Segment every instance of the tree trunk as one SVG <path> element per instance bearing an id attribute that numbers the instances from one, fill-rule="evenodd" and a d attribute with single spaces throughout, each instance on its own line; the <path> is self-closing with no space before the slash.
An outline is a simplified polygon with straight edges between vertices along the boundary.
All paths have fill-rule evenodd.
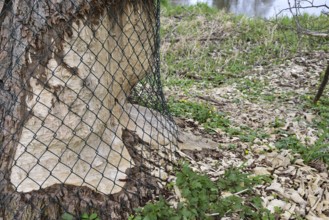
<path id="1" fill-rule="evenodd" d="M 125 219 L 132 208 L 142 204 L 160 192 L 158 178 L 154 177 L 155 164 L 164 163 L 168 158 L 159 158 L 153 153 L 164 145 L 168 156 L 173 145 L 175 127 L 167 118 L 155 111 L 136 105 L 130 105 L 127 100 L 136 84 L 146 76 L 158 70 L 157 46 L 158 42 L 157 4 L 152 0 L 137 1 L 133 0 L 114 1 L 100 0 L 6 0 L 0 7 L 1 11 L 0 22 L 0 67 L 0 216 L 4 219 L 60 219 L 61 214 L 68 212 L 78 216 L 82 213 L 97 212 L 102 219 Z M 122 135 L 122 128 L 133 130 L 151 147 L 146 151 L 142 145 L 133 149 L 123 144 Z M 150 159 L 144 164 L 140 163 L 145 156 L 153 155 L 154 161 Z"/>
<path id="2" fill-rule="evenodd" d="M 313 101 L 314 104 L 316 104 L 322 95 L 329 80 L 329 63 L 326 68 L 324 76 L 319 87 L 316 95 Z"/>

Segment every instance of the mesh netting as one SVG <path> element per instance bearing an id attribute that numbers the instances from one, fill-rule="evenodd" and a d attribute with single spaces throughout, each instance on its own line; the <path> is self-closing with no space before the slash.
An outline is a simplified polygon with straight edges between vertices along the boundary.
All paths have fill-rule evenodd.
<path id="1" fill-rule="evenodd" d="M 78 218 L 84 213 L 96 213 L 103 219 L 125 219 L 133 208 L 143 204 L 161 193 L 173 160 L 173 154 L 177 142 L 176 129 L 167 110 L 161 87 L 159 71 L 159 1 L 147 0 L 140 1 L 134 0 L 115 1 L 97 0 L 8 0 L 0 3 L 1 14 L 0 86 L 0 219 L 59 219 L 62 214 L 68 213 Z"/>

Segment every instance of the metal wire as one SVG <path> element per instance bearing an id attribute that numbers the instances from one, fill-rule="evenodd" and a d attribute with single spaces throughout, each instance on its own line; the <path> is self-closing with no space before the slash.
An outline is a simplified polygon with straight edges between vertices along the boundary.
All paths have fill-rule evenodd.
<path id="1" fill-rule="evenodd" d="M 38 1 L 16 0 L 0 1 L 0 23 L 1 27 L 0 54 L 0 219 L 61 219 L 63 215 L 69 215 L 79 220 L 84 213 L 95 213 L 102 219 L 126 219 L 134 208 L 147 202 L 160 194 L 170 171 L 177 142 L 177 129 L 168 111 L 161 84 L 159 51 L 160 43 L 160 0 L 145 0 L 141 1 L 131 0 L 118 1 L 88 0 L 46 0 Z"/>

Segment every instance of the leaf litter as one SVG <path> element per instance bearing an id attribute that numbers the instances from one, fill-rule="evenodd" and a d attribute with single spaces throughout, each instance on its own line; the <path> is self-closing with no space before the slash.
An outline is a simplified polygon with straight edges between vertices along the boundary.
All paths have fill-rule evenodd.
<path id="1" fill-rule="evenodd" d="M 285 148 L 279 149 L 275 147 L 275 143 L 281 138 L 293 134 L 301 143 L 309 146 L 315 143 L 319 137 L 319 132 L 317 127 L 313 125 L 314 121 L 318 117 L 315 112 L 310 109 L 305 109 L 302 104 L 307 96 L 314 95 L 318 84 L 320 74 L 325 68 L 329 55 L 322 51 L 311 53 L 303 52 L 279 65 L 255 66 L 238 80 L 229 81 L 215 86 L 202 86 L 192 85 L 187 93 L 178 86 L 164 90 L 167 97 L 173 97 L 206 103 L 216 106 L 217 110 L 226 114 L 231 123 L 231 127 L 238 128 L 242 126 L 261 131 L 268 135 L 261 137 L 257 137 L 249 142 L 244 141 L 238 136 L 231 135 L 220 128 L 216 129 L 212 134 L 206 133 L 201 125 L 190 119 L 176 119 L 182 132 L 192 132 L 196 135 L 211 139 L 221 147 L 201 150 L 183 150 L 195 171 L 208 175 L 212 180 L 216 180 L 222 176 L 226 170 L 232 167 L 243 167 L 244 171 L 250 172 L 254 175 L 268 175 L 273 179 L 271 183 L 254 187 L 254 193 L 261 196 L 263 205 L 272 212 L 280 207 L 280 219 L 295 219 L 299 217 L 310 220 L 329 219 L 329 191 L 328 166 L 318 159 L 305 164 L 301 155 Z M 183 48 L 188 43 L 190 45 L 204 39 L 209 39 L 214 36 L 218 38 L 230 36 L 232 32 L 224 30 L 231 29 L 232 24 L 222 27 L 211 27 L 211 34 L 205 30 L 201 33 L 207 33 L 194 38 L 185 39 L 175 36 L 175 44 L 165 40 L 161 53 L 169 53 L 170 47 Z M 242 192 L 239 196 L 244 197 L 249 195 Z M 235 149 L 230 149 L 233 143 Z M 169 70 L 165 67 L 165 73 Z"/>

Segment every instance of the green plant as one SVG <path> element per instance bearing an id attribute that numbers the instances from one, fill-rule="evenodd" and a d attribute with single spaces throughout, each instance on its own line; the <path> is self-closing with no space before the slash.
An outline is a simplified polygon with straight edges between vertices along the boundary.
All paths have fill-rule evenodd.
<path id="1" fill-rule="evenodd" d="M 217 128 L 225 128 L 229 126 L 229 121 L 225 116 L 223 113 L 219 112 L 214 108 L 209 105 L 208 105 L 201 103 L 196 103 L 184 100 L 176 101 L 172 99 L 171 98 L 168 102 L 169 108 L 172 114 L 179 117 L 191 118 L 196 121 L 197 121 L 202 124 L 203 124 L 206 129 L 206 130 L 210 131 Z"/>
<path id="2" fill-rule="evenodd" d="M 276 67 L 280 70 L 291 65 L 290 60 L 298 66 L 296 56 L 301 57 L 308 51 L 319 52 L 329 52 L 329 38 L 318 39 L 307 36 L 298 36 L 293 28 L 295 25 L 294 20 L 288 17 L 282 17 L 275 20 L 266 20 L 233 15 L 221 12 L 210 13 L 193 7 L 180 7 L 163 13 L 163 23 L 161 31 L 162 38 L 165 43 L 161 58 L 164 64 L 162 71 L 165 75 L 164 83 L 168 88 L 168 96 L 174 95 L 175 99 L 170 100 L 169 105 L 172 111 L 176 116 L 195 119 L 209 132 L 219 128 L 230 136 L 238 137 L 241 142 L 253 143 L 256 138 L 261 139 L 276 138 L 275 145 L 278 149 L 291 149 L 293 153 L 299 153 L 306 162 L 319 159 L 329 164 L 329 98 L 324 95 L 315 106 L 312 102 L 313 94 L 306 94 L 311 97 L 300 101 L 300 91 L 286 89 L 275 83 L 268 77 L 270 72 L 276 75 Z M 246 100 L 262 107 L 270 106 L 274 107 L 283 106 L 293 98 L 298 100 L 293 111 L 302 112 L 309 112 L 316 116 L 314 120 L 306 122 L 308 126 L 313 128 L 317 140 L 313 142 L 301 142 L 292 131 L 283 130 L 285 123 L 284 118 L 273 116 L 272 123 L 264 127 L 252 128 L 243 126 L 234 120 L 225 122 L 231 113 L 214 115 L 207 110 L 213 110 L 211 105 L 186 101 L 177 101 L 177 93 L 181 99 L 192 100 L 195 94 L 199 94 L 203 91 L 216 91 L 217 86 L 223 84 L 239 90 L 236 94 L 218 94 L 227 101 L 231 101 L 238 105 Z M 226 216 L 232 213 L 239 214 L 241 219 L 274 219 L 281 210 L 277 210 L 273 215 L 263 208 L 259 197 L 252 195 L 252 185 L 257 184 L 263 184 L 271 180 L 267 177 L 258 177 L 254 179 L 237 168 L 230 168 L 215 184 L 219 194 L 223 191 L 251 193 L 245 199 L 235 195 L 224 198 L 218 197 L 212 202 L 219 208 L 211 207 L 205 211 L 209 214 L 217 211 L 220 216 Z M 316 25 L 329 25 L 329 19 L 325 16 L 316 17 L 304 14 L 300 19 L 301 25 L 309 24 Z M 187 179 L 184 189 L 193 192 Z M 235 150 L 239 145 L 231 144 L 227 148 Z M 189 199 L 188 203 L 182 202 L 181 206 L 189 209 Z M 186 172 L 184 179 L 193 175 Z M 218 123 L 214 118 L 219 116 Z M 175 209 L 176 216 L 179 210 Z M 329 93 L 327 88 L 325 94 Z M 212 112 L 218 114 L 217 110 Z"/>
<path id="3" fill-rule="evenodd" d="M 245 200 L 238 196 L 234 195 L 222 198 L 220 194 L 223 189 L 235 192 L 239 189 L 236 186 L 237 177 L 244 180 L 238 180 L 239 185 L 243 182 L 246 186 L 241 188 L 251 188 L 253 184 L 258 184 L 265 181 L 269 181 L 268 177 L 257 177 L 249 178 L 247 174 L 241 173 L 239 169 L 232 169 L 225 174 L 219 181 L 215 182 L 211 181 L 208 176 L 199 174 L 192 171 L 187 165 L 183 165 L 181 171 L 177 173 L 177 177 L 176 184 L 179 189 L 184 200 L 178 204 L 175 208 L 171 206 L 162 198 L 157 202 L 153 203 L 148 203 L 145 207 L 136 209 L 135 215 L 129 217 L 129 220 L 201 220 L 213 219 L 211 213 L 216 213 L 216 217 L 230 216 L 234 213 L 239 215 L 243 219 L 247 218 L 252 219 L 274 219 L 274 216 L 266 209 L 262 207 L 261 200 L 259 196 L 251 196 L 246 200 Z"/>
<path id="4" fill-rule="evenodd" d="M 318 138 L 314 144 L 310 146 L 307 146 L 308 150 L 306 152 L 303 156 L 304 160 L 307 162 L 319 159 L 329 165 L 329 148 L 328 150 L 329 142 L 329 126 L 328 128 L 329 120 L 329 97 L 323 97 L 315 104 L 313 104 L 311 99 L 309 96 L 304 98 L 306 102 L 305 104 L 305 108 L 313 110 L 317 115 L 317 117 L 313 120 L 314 124 L 319 132 L 318 133 Z"/>
<path id="5" fill-rule="evenodd" d="M 254 130 L 248 127 L 242 126 L 239 128 L 229 128 L 225 130 L 229 135 L 233 136 L 237 136 L 243 142 L 248 142 L 252 143 L 256 138 L 263 139 L 269 137 L 269 134 L 265 133 L 260 129 Z"/>
<path id="6" fill-rule="evenodd" d="M 261 66 L 265 69 L 276 64 L 281 64 L 301 51 L 311 50 L 329 50 L 329 39 L 310 38 L 309 36 L 298 36 L 292 27 L 295 25 L 294 20 L 287 17 L 281 17 L 274 20 L 266 21 L 262 19 L 250 18 L 223 13 L 204 4 L 195 6 L 183 7 L 172 7 L 164 12 L 162 18 L 172 22 L 164 22 L 161 31 L 161 35 L 165 40 L 170 42 L 168 49 L 163 52 L 162 57 L 166 67 L 163 72 L 176 79 L 189 79 L 193 81 L 195 86 L 202 85 L 214 86 L 232 79 L 232 82 L 241 81 L 241 76 L 243 76 L 256 66 Z M 249 82 L 250 89 L 244 84 L 241 85 L 245 94 L 254 94 L 251 98 L 257 97 L 264 86 L 268 82 Z M 305 15 L 300 18 L 302 24 L 315 20 L 314 25 L 319 24 L 328 24 L 329 20 L 323 16 L 317 17 Z M 263 100 L 272 101 L 277 98 L 270 94 L 261 94 Z M 220 32 L 206 33 L 213 28 L 221 30 Z M 179 20 L 172 19 L 172 16 L 179 17 Z M 250 80 L 244 78 L 242 82 Z"/>
<path id="7" fill-rule="evenodd" d="M 170 6 L 170 2 L 167 0 L 160 0 L 160 3 L 162 7 L 169 7 Z"/>
<path id="8" fill-rule="evenodd" d="M 218 180 L 217 184 L 218 188 L 222 191 L 229 191 L 233 193 L 242 191 L 248 189 L 250 189 L 255 185 L 267 183 L 272 181 L 271 180 L 268 176 L 261 176 L 249 177 L 249 175 L 241 171 L 241 168 L 234 168 L 234 167 L 225 171 L 223 177 Z"/>
<path id="9" fill-rule="evenodd" d="M 299 141 L 295 135 L 289 135 L 286 137 L 281 137 L 275 144 L 276 147 L 280 149 L 291 149 L 292 151 L 300 154 L 303 155 L 306 153 L 307 153 L 308 149 Z"/>
<path id="10" fill-rule="evenodd" d="M 74 218 L 74 216 L 68 213 L 64 213 L 61 217 L 62 220 L 73 220 Z"/>
<path id="11" fill-rule="evenodd" d="M 186 208 L 185 212 L 189 211 L 188 212 L 192 220 L 193 219 L 206 219 L 210 218 L 205 214 L 214 209 L 216 201 L 219 196 L 219 191 L 215 183 L 211 181 L 208 177 L 204 175 L 200 175 L 194 172 L 186 165 L 184 165 L 181 172 L 177 173 L 177 177 L 176 184 L 180 189 L 183 197 L 187 200 Z"/>
<path id="12" fill-rule="evenodd" d="M 307 110 L 312 112 L 316 117 L 312 121 L 312 126 L 318 131 L 317 136 L 317 140 L 312 144 L 302 143 L 295 135 L 282 130 L 278 129 L 276 133 L 283 135 L 276 141 L 275 146 L 280 149 L 291 149 L 295 153 L 300 154 L 303 159 L 306 163 L 310 162 L 314 160 L 321 160 L 327 164 L 329 164 L 329 152 L 328 148 L 329 142 L 329 129 L 328 125 L 329 121 L 329 98 L 325 97 L 317 103 L 315 105 L 312 101 L 312 96 L 308 95 L 302 96 L 303 104 L 303 108 Z M 282 126 L 282 122 L 275 122 L 274 125 L 278 128 Z"/>
<path id="13" fill-rule="evenodd" d="M 164 6 L 162 13 L 167 16 L 174 16 L 172 15 L 180 16 L 185 15 L 187 14 L 191 16 L 195 16 L 199 14 L 208 15 L 212 15 L 218 12 L 219 11 L 215 8 L 211 7 L 204 3 L 199 3 L 195 5 L 191 6 L 173 6 L 165 0 L 161 0 L 162 6 Z"/>
<path id="14" fill-rule="evenodd" d="M 84 213 L 80 216 L 80 219 L 85 220 L 100 220 L 100 219 L 97 214 L 98 213 L 93 213 L 89 215 L 90 214 Z M 64 213 L 61 217 L 62 220 L 73 220 L 75 219 L 73 215 L 68 213 Z"/>
<path id="15" fill-rule="evenodd" d="M 84 220 L 100 220 L 100 219 L 97 214 L 98 213 L 93 213 L 89 215 L 87 213 L 83 213 L 85 214 L 82 214 L 81 219 Z"/>
<path id="16" fill-rule="evenodd" d="M 284 126 L 284 124 L 283 119 L 282 121 L 279 117 L 275 117 L 274 122 L 273 120 L 273 124 L 272 122 L 274 128 L 279 128 Z"/>
<path id="17" fill-rule="evenodd" d="M 295 135 L 290 135 L 286 137 L 283 137 L 276 142 L 275 146 L 280 149 L 290 149 L 294 152 L 300 154 L 304 161 L 307 163 L 314 160 L 320 159 L 324 161 L 325 163 L 329 164 L 329 161 L 328 156 L 329 158 L 328 144 L 329 136 L 327 132 L 320 134 L 318 139 L 313 145 L 307 146 L 299 141 Z"/>

